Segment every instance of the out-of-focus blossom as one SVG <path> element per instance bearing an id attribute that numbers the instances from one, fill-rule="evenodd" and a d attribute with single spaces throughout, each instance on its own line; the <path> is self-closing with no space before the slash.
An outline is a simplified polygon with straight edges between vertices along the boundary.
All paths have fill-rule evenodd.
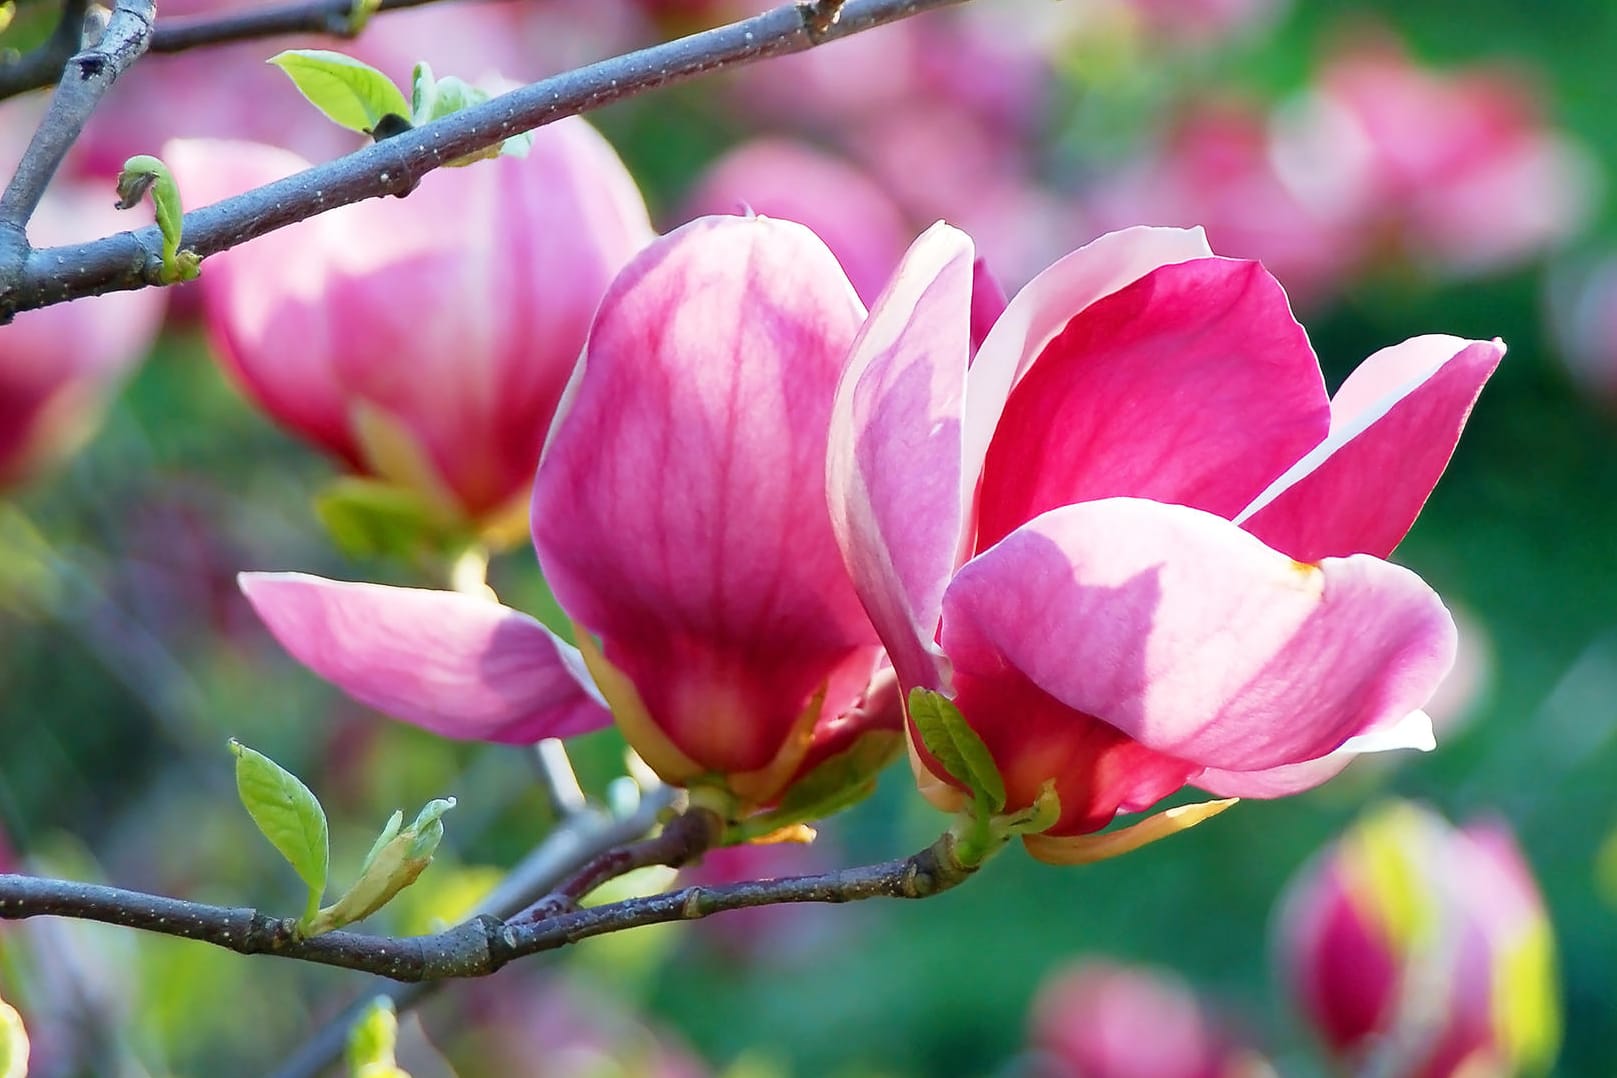
<path id="1" fill-rule="evenodd" d="M 1140 20 L 1149 35 L 1187 44 L 1205 45 L 1215 43 L 1271 22 L 1285 6 L 1284 0 L 1123 0 Z"/>
<path id="2" fill-rule="evenodd" d="M 617 999 L 578 980 L 548 979 L 538 984 L 530 977 L 514 981 L 503 977 L 498 987 L 485 983 L 467 985 L 474 1002 L 454 1035 L 438 1038 L 453 1060 L 468 1059 L 466 1072 L 515 1078 L 566 1078 L 619 1075 L 635 1078 L 704 1078 L 713 1071 L 669 1030 L 655 1028 Z"/>
<path id="3" fill-rule="evenodd" d="M 1605 407 L 1617 410 L 1617 257 L 1609 256 L 1591 265 L 1559 268 L 1550 277 L 1548 303 L 1549 323 L 1560 347 L 1560 353 L 1578 386 L 1593 399 Z"/>
<path id="4" fill-rule="evenodd" d="M 885 285 L 912 235 L 898 208 L 879 186 L 854 166 L 804 144 L 773 137 L 746 143 L 715 162 L 687 200 L 686 212 L 689 217 L 750 211 L 807 225 L 833 251 L 863 300 L 872 300 Z"/>
<path id="5" fill-rule="evenodd" d="M 1052 784 L 1060 814 L 1045 833 L 1026 838 L 1035 856 L 1057 861 L 1092 857 L 1090 833 L 1189 784 L 1225 796 L 1277 796 L 1318 785 L 1360 751 L 1432 744 L 1424 705 L 1454 660 L 1454 625 L 1437 597 L 1415 574 L 1383 560 L 1411 525 L 1451 454 L 1472 403 L 1504 352 L 1502 344 L 1428 335 L 1376 353 L 1329 399 L 1315 357 L 1278 284 L 1257 264 L 1213 257 L 1200 232 L 1139 228 L 1106 236 L 1048 268 L 1008 304 L 972 361 L 969 344 L 975 249 L 966 235 L 940 224 L 917 241 L 863 328 L 839 391 L 831 438 L 830 502 L 839 542 L 903 686 L 946 691 L 993 756 L 1005 783 L 1007 814 L 1032 808 Z M 946 810 L 961 807 L 965 792 L 910 730 L 922 792 Z"/>
<path id="6" fill-rule="evenodd" d="M 249 395 L 273 417 L 363 474 L 380 477 L 415 493 L 440 518 L 498 534 L 517 535 L 540 448 L 601 296 L 615 272 L 652 237 L 645 207 L 633 182 L 607 143 L 580 119 L 541 128 L 526 159 L 505 158 L 427 175 L 407 203 L 371 201 L 334 210 L 208 260 L 201 280 L 206 321 L 221 358 Z M 286 151 L 242 142 L 181 141 L 164 151 L 184 190 L 214 197 L 286 175 L 304 164 Z"/>
<path id="7" fill-rule="evenodd" d="M 1062 970 L 1042 986 L 1034 1004 L 1031 1038 L 1035 1053 L 1030 1072 L 1038 1078 L 1272 1078 L 1275 1072 L 1256 1051 L 1245 1045 L 1202 1004 L 1190 986 L 1172 973 L 1093 959 Z"/>
<path id="8" fill-rule="evenodd" d="M 148 289 L 104 295 L 18 314 L 11 324 L 0 327 L 0 489 L 22 482 L 79 447 L 94 433 L 108 400 L 155 340 L 165 306 L 161 291 Z M 29 240 L 38 247 L 97 239 L 142 223 L 137 213 L 121 214 L 113 208 L 113 189 L 59 178 L 47 191 L 28 225 Z M 0 111 L 0 174 L 11 176 L 40 115 L 30 102 L 12 102 Z"/>
<path id="9" fill-rule="evenodd" d="M 1458 830 L 1428 810 L 1396 802 L 1374 811 L 1309 864 L 1287 889 L 1277 920 L 1277 943 L 1290 990 L 1332 1057 L 1357 1073 L 1376 1073 L 1398 1078 L 1450 1078 L 1540 1074 L 1549 1070 L 1560 1035 L 1552 933 L 1531 873 L 1503 822 L 1486 822 Z"/>
<path id="10" fill-rule="evenodd" d="M 533 534 L 546 580 L 577 627 L 584 658 L 524 614 L 462 595 L 249 573 L 243 586 L 270 628 L 293 655 L 364 702 L 411 722 L 453 736 L 517 742 L 578 732 L 604 724 L 603 696 L 632 746 L 667 782 L 706 790 L 739 813 L 773 803 L 792 783 L 832 757 L 879 766 L 896 746 L 899 715 L 891 677 L 876 677 L 880 647 L 840 558 L 825 503 L 825 466 L 832 399 L 864 309 L 830 251 L 804 226 L 763 217 L 702 218 L 653 243 L 626 267 L 600 304 L 567 409 L 554 430 L 533 492 Z"/>
<path id="11" fill-rule="evenodd" d="M 1323 177 L 1350 190 L 1365 232 L 1418 266 L 1447 273 L 1471 274 L 1517 263 L 1569 236 L 1586 218 L 1591 204 L 1591 167 L 1581 149 L 1548 127 L 1528 85 L 1507 72 L 1482 69 L 1445 73 L 1422 68 L 1394 45 L 1379 43 L 1347 47 L 1324 64 L 1310 92 L 1282 115 L 1274 153 L 1281 169 L 1317 182 Z"/>

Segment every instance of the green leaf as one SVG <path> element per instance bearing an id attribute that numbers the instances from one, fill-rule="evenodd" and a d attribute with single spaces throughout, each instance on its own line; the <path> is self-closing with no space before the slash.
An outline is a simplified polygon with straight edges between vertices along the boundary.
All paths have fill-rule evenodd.
<path id="1" fill-rule="evenodd" d="M 0 999 L 0 1078 L 26 1078 L 31 1046 L 19 1013 Z"/>
<path id="2" fill-rule="evenodd" d="M 314 501 L 315 512 L 340 550 L 350 557 L 365 558 L 379 556 L 412 557 L 426 550 L 438 550 L 466 541 L 454 533 L 416 492 L 386 482 L 358 477 L 343 477 L 332 482 Z"/>
<path id="3" fill-rule="evenodd" d="M 413 883 L 430 863 L 444 832 L 441 816 L 456 805 L 454 797 L 429 801 L 410 825 L 401 829 L 402 812 L 394 812 L 366 857 L 358 880 L 331 905 L 306 918 L 306 930 L 309 935 L 318 935 L 364 919 L 384 906 L 406 887 Z"/>
<path id="4" fill-rule="evenodd" d="M 193 251 L 181 250 L 183 211 L 178 188 L 169 171 L 161 160 L 149 155 L 137 155 L 126 160 L 117 182 L 118 201 L 114 204 L 117 209 L 131 209 L 149 192 L 152 197 L 156 218 L 163 240 L 161 281 L 164 285 L 191 280 L 199 276 L 201 259 Z"/>
<path id="5" fill-rule="evenodd" d="M 490 100 L 491 93 L 453 76 L 437 79 L 426 62 L 416 64 L 412 78 L 412 120 L 418 126 Z M 533 132 L 522 132 L 497 145 L 445 162 L 450 167 L 463 167 L 479 161 L 505 156 L 525 157 L 531 148 Z"/>
<path id="6" fill-rule="evenodd" d="M 975 795 L 980 795 L 991 813 L 1003 811 L 1007 797 L 1003 779 L 989 750 L 952 702 L 941 694 L 916 687 L 909 695 L 909 714 L 924 745 L 952 777 L 963 784 Z"/>
<path id="7" fill-rule="evenodd" d="M 393 1003 L 387 996 L 377 996 L 350 1028 L 346 1054 L 347 1065 L 351 1078 L 409 1078 L 408 1074 L 397 1066 L 395 1056 L 398 1024 Z"/>
<path id="8" fill-rule="evenodd" d="M 318 911 L 329 871 L 329 847 L 327 818 L 316 797 L 299 779 L 267 757 L 232 739 L 229 746 L 236 757 L 236 776 L 238 791 L 243 804 L 263 834 L 291 865 L 308 886 L 309 895 L 303 921 L 309 922 Z"/>
<path id="9" fill-rule="evenodd" d="M 346 55 L 328 50 L 286 50 L 267 61 L 285 71 L 301 93 L 330 119 L 341 126 L 369 135 L 373 133 L 385 117 L 392 116 L 407 120 L 411 114 L 410 104 L 395 84 L 380 71 Z"/>

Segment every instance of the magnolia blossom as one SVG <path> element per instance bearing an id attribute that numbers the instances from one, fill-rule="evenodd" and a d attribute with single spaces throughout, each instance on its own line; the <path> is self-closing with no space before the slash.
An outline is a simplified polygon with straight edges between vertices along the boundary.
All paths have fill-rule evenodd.
<path id="1" fill-rule="evenodd" d="M 1356 1073 L 1375 1073 L 1397 1078 L 1466 1078 L 1544 1073 L 1554 1058 L 1559 1032 L 1552 937 L 1540 894 L 1507 826 L 1493 821 L 1456 830 L 1432 812 L 1397 802 L 1374 811 L 1308 865 L 1289 886 L 1277 919 L 1277 943 L 1293 997 L 1332 1057 Z"/>
<path id="2" fill-rule="evenodd" d="M 613 276 L 652 236 L 642 197 L 611 147 L 582 120 L 568 119 L 538 130 L 530 155 L 429 173 L 407 204 L 377 199 L 337 209 L 209 259 L 201 281 L 206 322 L 221 359 L 249 395 L 274 418 L 364 475 L 376 476 L 416 493 L 438 517 L 497 535 L 523 534 L 528 490 L 543 440 L 602 294 Z M 307 167 L 297 156 L 264 145 L 182 140 L 164 152 L 188 196 L 207 202 Z"/>
<path id="3" fill-rule="evenodd" d="M 903 686 L 945 692 L 986 746 L 1005 781 L 1007 814 L 1059 798 L 1059 813 L 1044 834 L 1026 837 L 1035 856 L 1058 861 L 1093 857 L 1086 835 L 1189 784 L 1222 796 L 1276 796 L 1312 787 L 1339 770 L 1356 751 L 1432 744 L 1424 705 L 1454 660 L 1455 628 L 1440 600 L 1415 574 L 1383 560 L 1407 531 L 1449 457 L 1474 399 L 1504 353 L 1502 344 L 1428 335 L 1376 353 L 1329 399 L 1313 352 L 1277 284 L 1258 264 L 1213 257 L 1199 230 L 1134 229 L 1106 236 L 1053 265 L 1012 299 L 972 358 L 969 347 L 975 249 L 966 235 L 941 223 L 919 239 L 859 333 L 832 420 L 829 496 L 838 540 Z M 913 756 L 924 794 L 945 809 L 963 804 L 964 789 L 910 728 Z"/>
<path id="4" fill-rule="evenodd" d="M 1038 1078 L 1272 1078 L 1274 1072 L 1257 1052 L 1243 1045 L 1198 999 L 1191 987 L 1171 973 L 1091 959 L 1060 971 L 1040 988 L 1033 1010 L 1031 1041 L 1036 1052 L 1030 1072 Z"/>
<path id="5" fill-rule="evenodd" d="M 824 497 L 831 403 L 864 309 L 830 251 L 806 227 L 766 218 L 703 218 L 655 242 L 626 267 L 603 298 L 564 411 L 551 434 L 533 496 L 533 535 L 547 582 L 575 624 L 582 655 L 522 613 L 462 594 L 333 582 L 295 575 L 247 574 L 242 584 L 259 613 L 291 654 L 362 701 L 407 721 L 452 736 L 520 743 L 604 726 L 608 703 L 629 742 L 666 781 L 708 791 L 719 806 L 738 813 L 773 804 L 792 783 L 834 756 L 869 775 L 896 749 L 899 717 L 891 677 L 879 674 L 880 646 L 839 555 Z"/>

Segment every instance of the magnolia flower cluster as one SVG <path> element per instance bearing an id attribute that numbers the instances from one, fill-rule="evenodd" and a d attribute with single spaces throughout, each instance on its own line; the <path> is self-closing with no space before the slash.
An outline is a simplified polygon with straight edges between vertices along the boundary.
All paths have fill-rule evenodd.
<path id="1" fill-rule="evenodd" d="M 1439 599 L 1415 574 L 1386 561 L 1444 468 L 1474 399 L 1504 352 L 1500 343 L 1423 336 L 1375 354 L 1332 398 L 1280 287 L 1258 264 L 1214 257 L 1199 231 L 1132 229 L 1110 235 L 1052 265 L 1007 304 L 985 276 L 969 236 L 941 223 L 916 241 L 869 312 L 826 244 L 805 226 L 760 216 L 700 218 L 644 246 L 605 286 L 575 368 L 568 353 L 590 289 L 641 227 L 638 213 L 543 155 L 583 154 L 612 176 L 592 135 L 556 128 L 539 162 L 499 163 L 443 209 L 463 224 L 423 242 L 401 224 L 375 245 L 320 243 L 276 256 L 308 265 L 279 284 L 240 261 L 213 275 L 207 304 L 215 335 L 249 387 L 351 463 L 372 468 L 398 448 L 474 516 L 518 499 L 543 441 L 531 502 L 532 537 L 545 578 L 571 623 L 570 642 L 526 614 L 473 595 L 330 581 L 296 574 L 247 574 L 242 584 L 262 618 L 292 655 L 366 704 L 447 736 L 521 743 L 616 725 L 649 766 L 750 833 L 827 814 L 855 799 L 905 743 L 925 796 L 952 811 L 981 791 L 924 738 L 903 703 L 914 690 L 941 695 L 980 744 L 1004 788 L 991 807 L 1046 861 L 1082 861 L 1120 849 L 1094 833 L 1189 784 L 1222 797 L 1283 795 L 1321 783 L 1358 752 L 1432 742 L 1424 706 L 1454 658 L 1455 627 Z M 299 365 L 254 362 L 291 334 L 305 344 Z M 522 195 L 521 169 L 559 173 L 543 195 Z M 512 220 L 550 222 L 541 256 Z M 572 322 L 551 313 L 569 296 Z"/>

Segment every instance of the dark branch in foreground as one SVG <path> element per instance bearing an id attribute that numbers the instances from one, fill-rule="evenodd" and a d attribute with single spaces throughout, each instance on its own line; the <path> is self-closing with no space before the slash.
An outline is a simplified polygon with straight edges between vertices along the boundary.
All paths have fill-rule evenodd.
<path id="1" fill-rule="evenodd" d="M 371 197 L 408 194 L 427 172 L 524 131 L 712 71 L 798 51 L 928 10 L 958 4 L 965 0 L 849 0 L 839 7 L 824 1 L 778 7 L 754 17 L 578 69 L 519 88 L 483 104 L 376 143 L 344 157 L 184 215 L 184 246 L 204 258 L 324 211 Z M 19 312 L 110 291 L 127 290 L 160 283 L 161 239 L 156 226 L 85 243 L 31 251 L 22 267 L 0 263 L 0 324 Z"/>
<path id="2" fill-rule="evenodd" d="M 154 0 L 119 0 L 99 42 L 71 56 L 47 112 L 0 201 L 0 280 L 18 270 L 29 253 L 25 229 L 49 182 L 79 134 L 99 100 L 120 74 L 146 50 L 154 16 Z"/>
<path id="3" fill-rule="evenodd" d="M 89 0 L 68 0 L 63 6 L 60 21 L 47 39 L 29 52 L 0 63 L 0 99 L 56 83 L 61 77 L 64 63 L 82 46 L 85 17 L 89 7 Z"/>
<path id="4" fill-rule="evenodd" d="M 356 36 L 350 17 L 354 0 L 303 0 L 298 2 L 219 15 L 200 15 L 160 20 L 154 31 L 151 47 L 153 53 L 173 53 L 204 46 L 291 34 L 309 33 L 348 38 Z M 376 13 L 424 5 L 435 0 L 382 0 Z"/>
<path id="5" fill-rule="evenodd" d="M 694 886 L 659 895 L 566 912 L 527 922 L 483 915 L 434 936 L 383 937 L 340 931 L 305 939 L 297 938 L 293 920 L 270 917 L 250 908 L 219 907 L 97 885 L 15 875 L 0 875 L 0 920 L 52 915 L 97 921 L 210 943 L 243 954 L 267 954 L 368 972 L 402 982 L 485 976 L 520 957 L 558 949 L 584 939 L 646 925 L 698 919 L 729 910 L 785 903 L 840 903 L 875 898 L 923 898 L 948 890 L 972 874 L 955 860 L 953 836 L 946 834 L 928 848 L 901 860 L 826 873 L 713 887 Z"/>

